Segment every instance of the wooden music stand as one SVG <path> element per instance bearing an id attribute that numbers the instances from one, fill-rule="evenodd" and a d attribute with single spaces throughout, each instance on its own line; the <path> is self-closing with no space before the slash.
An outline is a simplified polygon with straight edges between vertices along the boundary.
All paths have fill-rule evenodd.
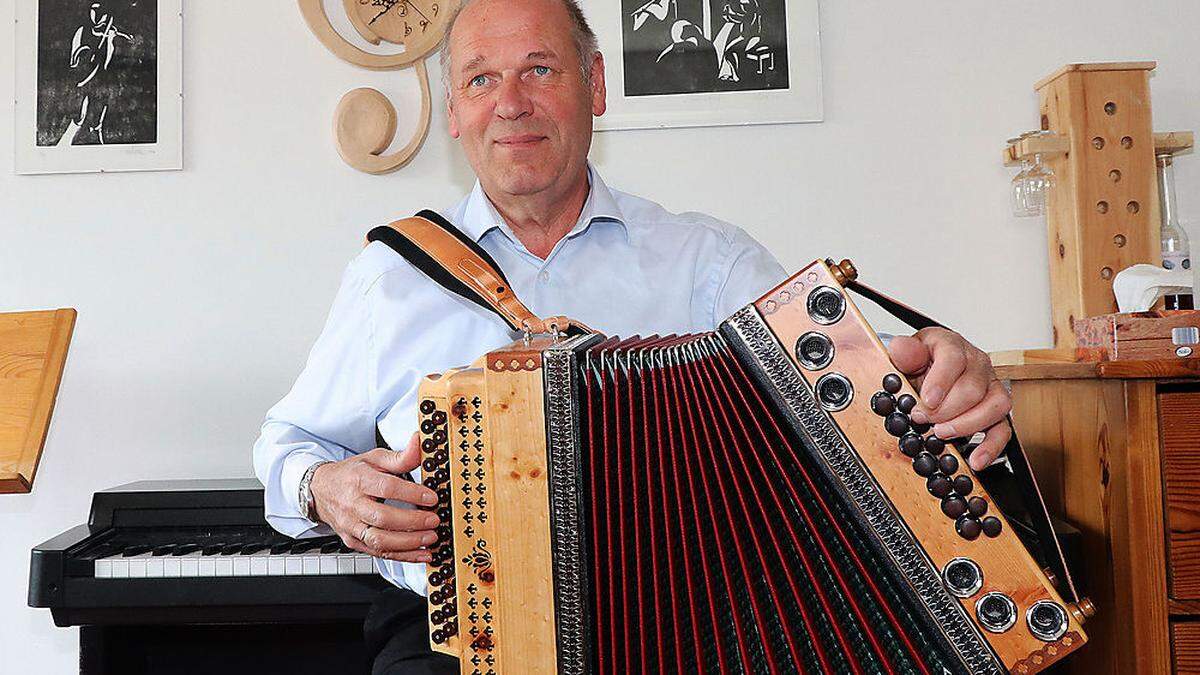
<path id="1" fill-rule="evenodd" d="M 32 488 L 35 474 L 45 441 L 77 313 L 74 308 L 12 313 L 0 313 L 0 493 L 28 493 Z"/>

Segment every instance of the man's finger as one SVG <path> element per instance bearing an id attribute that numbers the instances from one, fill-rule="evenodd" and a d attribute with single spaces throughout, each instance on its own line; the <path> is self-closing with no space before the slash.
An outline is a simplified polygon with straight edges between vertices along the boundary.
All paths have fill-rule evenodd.
<path id="1" fill-rule="evenodd" d="M 922 374 L 928 366 L 931 358 L 929 349 L 918 338 L 906 336 L 896 336 L 891 339 L 887 349 L 892 362 L 899 371 L 911 377 Z"/>
<path id="2" fill-rule="evenodd" d="M 432 530 L 440 524 L 440 520 L 434 513 L 413 509 L 406 509 L 365 498 L 356 502 L 355 511 L 358 518 L 362 523 L 373 527 L 391 531 L 419 531 Z"/>
<path id="3" fill-rule="evenodd" d="M 973 471 L 981 471 L 991 464 L 999 455 L 1010 440 L 1012 432 L 1011 427 L 1006 421 L 994 425 L 985 432 L 985 438 L 971 453 L 968 462 Z"/>
<path id="4" fill-rule="evenodd" d="M 437 503 L 437 496 L 434 491 L 421 485 L 378 470 L 368 465 L 362 469 L 369 473 L 360 480 L 361 489 L 369 496 L 400 501 L 417 505 L 431 506 Z"/>
<path id="5" fill-rule="evenodd" d="M 403 451 L 398 452 L 382 448 L 377 448 L 360 455 L 367 463 L 382 471 L 395 475 L 399 475 L 413 470 L 420 464 L 421 458 L 419 447 L 411 442 Z"/>
<path id="6" fill-rule="evenodd" d="M 968 437 L 979 431 L 987 429 L 1001 421 L 1011 410 L 1011 397 L 998 380 L 993 380 L 988 387 L 986 396 L 973 407 L 958 416 L 933 426 L 933 433 L 938 437 L 944 439 Z"/>
<path id="7" fill-rule="evenodd" d="M 436 542 L 436 534 L 431 531 L 396 532 L 373 527 L 366 530 L 363 541 L 374 555 L 381 557 L 390 557 L 390 554 L 396 554 L 406 552 L 416 552 L 423 546 L 427 546 Z"/>
<path id="8" fill-rule="evenodd" d="M 931 362 L 929 368 L 921 385 L 920 394 L 926 409 L 931 412 L 938 407 L 953 384 L 961 375 L 968 364 L 968 360 L 959 340 L 936 338 L 932 338 L 926 343 L 931 353 Z"/>
<path id="9" fill-rule="evenodd" d="M 990 371 L 985 371 L 978 369 L 967 368 L 957 380 L 951 384 L 949 391 L 944 397 L 940 405 L 931 411 L 927 411 L 927 421 L 935 424 L 947 422 L 956 418 L 980 404 L 989 393 L 989 379 Z M 970 432 L 956 434 L 960 436 L 966 435 Z"/>

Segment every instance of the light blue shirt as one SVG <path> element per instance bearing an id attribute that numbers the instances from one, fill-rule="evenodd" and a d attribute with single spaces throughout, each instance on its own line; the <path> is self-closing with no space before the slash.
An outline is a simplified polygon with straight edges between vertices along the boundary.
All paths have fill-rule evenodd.
<path id="1" fill-rule="evenodd" d="M 329 527 L 304 518 L 298 503 L 298 484 L 303 474 L 315 461 L 340 459 L 375 448 L 376 424 L 391 448 L 404 448 L 416 427 L 416 392 L 423 375 L 467 364 L 484 353 L 519 338 L 497 316 L 439 287 L 382 242 L 373 242 L 348 264 L 324 327 L 291 391 L 269 411 L 253 451 L 255 472 L 265 487 L 265 511 L 268 522 L 282 533 L 296 537 L 331 534 Z M 589 167 L 590 191 L 577 223 L 543 260 L 528 252 L 500 216 L 479 185 L 451 211 L 443 215 L 488 251 L 505 274 L 517 296 L 538 316 L 566 315 L 608 335 L 624 336 L 712 331 L 718 323 L 781 282 L 788 276 L 770 253 L 739 228 L 701 213 L 674 214 L 646 199 L 609 189 L 594 168 Z M 376 559 L 378 571 L 396 585 L 425 593 L 425 565 Z"/>

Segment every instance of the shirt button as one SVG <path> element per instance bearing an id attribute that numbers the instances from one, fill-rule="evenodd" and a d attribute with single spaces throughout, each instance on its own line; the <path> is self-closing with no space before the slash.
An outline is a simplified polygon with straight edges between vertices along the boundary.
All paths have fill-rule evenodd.
<path id="1" fill-rule="evenodd" d="M 544 283 L 549 281 L 550 276 L 548 271 L 542 271 L 538 277 L 540 281 Z"/>

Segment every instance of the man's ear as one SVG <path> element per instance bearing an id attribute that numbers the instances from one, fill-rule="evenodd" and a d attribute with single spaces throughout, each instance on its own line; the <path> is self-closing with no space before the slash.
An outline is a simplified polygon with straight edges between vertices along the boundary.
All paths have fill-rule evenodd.
<path id="1" fill-rule="evenodd" d="M 450 93 L 446 92 L 446 104 L 448 124 L 450 136 L 455 139 L 459 138 L 460 133 L 452 100 Z"/>
<path id="2" fill-rule="evenodd" d="M 606 109 L 606 88 L 604 76 L 604 62 L 602 54 L 597 51 L 594 56 L 591 66 L 592 100 L 592 112 L 594 116 L 598 116 L 603 115 Z"/>

